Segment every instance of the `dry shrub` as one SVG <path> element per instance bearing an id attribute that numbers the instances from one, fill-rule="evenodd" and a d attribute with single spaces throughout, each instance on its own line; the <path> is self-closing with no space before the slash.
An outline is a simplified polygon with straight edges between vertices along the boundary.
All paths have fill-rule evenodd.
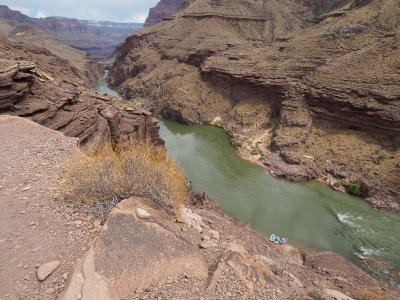
<path id="1" fill-rule="evenodd" d="M 286 256 L 282 256 L 278 259 L 275 259 L 271 265 L 270 266 L 271 271 L 276 275 L 278 276 L 282 276 L 286 270 L 288 266 L 288 259 Z"/>
<path id="2" fill-rule="evenodd" d="M 310 288 L 309 295 L 313 300 L 331 300 L 331 297 L 329 297 L 323 288 L 317 287 L 315 287 L 311 289 Z"/>
<path id="3" fill-rule="evenodd" d="M 326 292 L 326 283 L 324 282 L 319 282 L 316 286 L 311 288 L 309 291 L 309 296 L 314 300 L 331 300 L 331 298 Z"/>
<path id="4" fill-rule="evenodd" d="M 380 293 L 381 292 L 376 292 L 372 290 L 361 290 L 361 291 L 357 293 L 356 299 L 359 300 L 387 300 L 388 298 Z"/>
<path id="5" fill-rule="evenodd" d="M 100 219 L 104 221 L 114 206 L 124 199 L 134 196 L 142 196 L 150 198 L 171 214 L 175 213 L 185 199 L 185 177 L 181 168 L 168 155 L 165 147 L 155 146 L 149 141 L 142 141 L 131 139 L 122 146 L 105 143 L 98 145 L 87 145 L 75 154 L 63 167 L 62 183 L 62 192 L 65 198 L 77 202 L 93 211 Z"/>

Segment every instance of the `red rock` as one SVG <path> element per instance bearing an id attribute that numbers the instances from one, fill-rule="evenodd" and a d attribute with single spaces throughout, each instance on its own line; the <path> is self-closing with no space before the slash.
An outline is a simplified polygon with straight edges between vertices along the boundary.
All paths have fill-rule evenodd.
<path id="1" fill-rule="evenodd" d="M 145 22 L 144 27 L 149 27 L 154 25 L 162 21 L 164 17 L 172 15 L 178 12 L 180 8 L 180 6 L 183 1 L 184 0 L 161 0 L 156 6 L 150 9 L 149 14 Z"/>

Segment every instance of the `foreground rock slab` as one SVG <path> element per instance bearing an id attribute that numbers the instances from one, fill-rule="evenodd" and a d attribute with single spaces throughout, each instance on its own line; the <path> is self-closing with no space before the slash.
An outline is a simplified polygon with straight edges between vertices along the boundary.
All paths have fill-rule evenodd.
<path id="1" fill-rule="evenodd" d="M 191 244 L 179 235 L 180 229 L 169 217 L 166 213 L 154 206 L 149 199 L 141 198 L 131 198 L 121 202 L 112 212 L 99 235 L 93 243 L 90 249 L 76 267 L 60 299 L 76 299 L 80 295 L 82 299 L 121 299 L 138 290 L 143 290 L 155 283 L 161 284 L 176 276 L 183 275 L 193 278 L 208 278 L 208 268 L 202 257 L 198 255 Z M 143 209 L 156 218 L 154 222 L 149 219 L 139 219 L 136 213 L 138 208 Z"/>
<path id="2" fill-rule="evenodd" d="M 42 281 L 44 280 L 59 267 L 60 263 L 61 262 L 56 260 L 45 264 L 39 267 L 37 273 L 38 279 Z"/>

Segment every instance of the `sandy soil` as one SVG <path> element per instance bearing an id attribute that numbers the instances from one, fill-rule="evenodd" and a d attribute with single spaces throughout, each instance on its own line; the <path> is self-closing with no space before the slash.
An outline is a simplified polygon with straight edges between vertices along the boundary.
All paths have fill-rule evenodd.
<path id="1" fill-rule="evenodd" d="M 72 153 L 76 146 L 77 140 L 73 138 L 68 138 L 58 132 L 51 130 L 25 119 L 7 116 L 0 116 L 0 264 L 0 299 L 55 299 L 58 293 L 63 287 L 66 275 L 76 259 L 80 257 L 90 242 L 95 230 L 88 230 L 92 227 L 90 218 L 74 211 L 74 209 L 53 199 L 54 188 L 50 183 L 55 181 L 57 172 L 64 158 Z M 37 268 L 43 264 L 50 262 L 58 259 L 61 264 L 54 273 L 41 282 L 37 279 Z"/>

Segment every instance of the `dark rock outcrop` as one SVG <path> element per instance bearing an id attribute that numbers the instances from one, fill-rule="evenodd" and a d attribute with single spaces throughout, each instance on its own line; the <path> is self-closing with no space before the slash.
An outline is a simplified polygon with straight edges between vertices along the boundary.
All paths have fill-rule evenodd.
<path id="1" fill-rule="evenodd" d="M 184 0 L 160 0 L 160 2 L 154 7 L 149 10 L 149 14 L 145 22 L 144 27 L 149 27 L 157 24 L 162 21 L 165 17 L 170 16 L 178 12 L 180 8 L 180 6 L 183 1 Z"/>

